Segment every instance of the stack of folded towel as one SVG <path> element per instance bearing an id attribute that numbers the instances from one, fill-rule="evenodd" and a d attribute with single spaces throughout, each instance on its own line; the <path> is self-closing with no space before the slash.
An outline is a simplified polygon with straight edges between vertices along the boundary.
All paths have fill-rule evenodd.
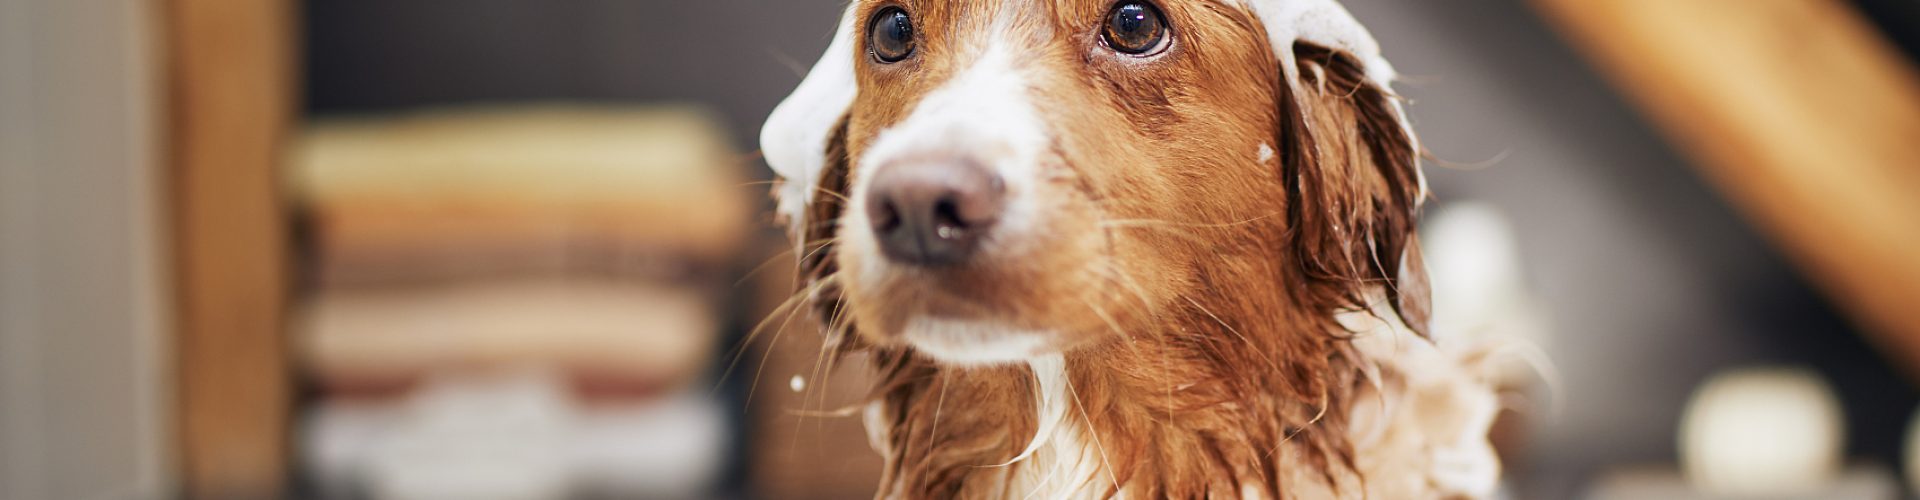
<path id="1" fill-rule="evenodd" d="M 748 185 L 746 156 L 731 151 L 713 120 L 697 108 L 521 107 L 446 110 L 395 117 L 338 119 L 315 124 L 296 145 L 291 179 L 305 218 L 306 285 L 295 321 L 297 355 L 320 394 L 303 429 L 306 456 L 322 489 L 375 498 L 564 498 L 583 496 L 696 497 L 719 472 L 730 431 L 705 375 L 717 356 L 730 274 L 754 225 L 754 199 L 765 190 Z"/>

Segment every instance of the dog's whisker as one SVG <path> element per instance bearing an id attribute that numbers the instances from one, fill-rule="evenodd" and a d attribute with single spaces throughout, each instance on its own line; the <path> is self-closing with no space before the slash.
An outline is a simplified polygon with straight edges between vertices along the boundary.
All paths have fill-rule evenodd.
<path id="1" fill-rule="evenodd" d="M 1266 452 L 1262 460 L 1268 460 L 1295 437 L 1316 425 L 1326 416 L 1330 407 L 1330 398 L 1325 387 L 1321 392 L 1319 407 L 1317 414 L 1305 423 L 1290 431 L 1271 449 Z"/>
<path id="2" fill-rule="evenodd" d="M 807 243 L 815 247 L 799 258 L 797 262 L 804 266 L 815 257 L 836 247 L 840 241 L 839 237 L 816 240 L 812 240 Z"/>
<path id="3" fill-rule="evenodd" d="M 1071 370 L 1063 371 L 1064 383 L 1076 407 L 1079 411 L 1086 425 L 1086 432 L 1094 441 L 1098 450 L 1103 467 L 1113 485 L 1119 485 L 1117 474 L 1113 469 L 1099 432 L 1095 426 L 1078 394 L 1072 381 Z"/>
<path id="4" fill-rule="evenodd" d="M 1251 339 L 1193 298 L 1183 295 L 1181 298 L 1224 328 L 1247 345 L 1250 350 L 1260 355 L 1270 367 L 1279 367 L 1279 362 L 1273 358 L 1263 349 Z"/>
<path id="5" fill-rule="evenodd" d="M 786 413 L 797 417 L 802 417 L 823 419 L 832 418 L 848 418 L 856 416 L 861 409 L 859 406 L 848 406 L 829 411 L 821 410 L 815 410 L 793 409 L 785 410 Z"/>
<path id="6" fill-rule="evenodd" d="M 935 382 L 941 386 L 938 396 L 931 427 L 928 433 L 926 451 L 930 454 L 939 436 L 938 430 L 948 391 L 951 383 L 941 379 L 942 373 L 935 373 Z M 931 467 L 923 467 L 922 474 L 922 481 L 925 481 L 926 475 L 930 473 Z"/>
<path id="7" fill-rule="evenodd" d="M 1059 475 L 1060 463 L 1055 463 L 1053 466 L 1048 468 L 1043 476 L 1041 481 L 1034 486 L 1027 494 L 1022 497 L 1022 500 L 1030 500 L 1036 497 L 1047 485 L 1051 483 L 1053 479 Z"/>
<path id="8" fill-rule="evenodd" d="M 770 311 L 766 317 L 756 324 L 732 351 L 731 360 L 714 385 L 713 391 L 717 392 L 731 376 L 740 361 L 757 338 L 771 322 L 775 318 L 799 305 L 807 298 L 808 294 L 807 290 L 797 290 Z"/>
<path id="9" fill-rule="evenodd" d="M 779 341 L 795 316 L 798 310 L 794 309 L 789 311 L 779 327 L 774 331 L 773 336 L 769 341 L 750 383 L 747 397 L 743 407 L 750 408 L 756 394 L 759 383 L 764 374 L 765 367 L 773 352 L 777 350 Z"/>
<path id="10" fill-rule="evenodd" d="M 1111 332 L 1125 341 L 1131 351 L 1135 354 L 1140 354 L 1140 348 L 1135 338 L 1131 335 L 1127 334 L 1113 318 L 1102 308 L 1091 301 L 1082 298 L 1081 302 L 1087 307 L 1108 326 Z"/>
<path id="11" fill-rule="evenodd" d="M 779 261 L 783 258 L 794 254 L 796 251 L 793 247 L 784 245 L 786 249 L 766 258 L 761 264 L 757 265 L 748 272 L 741 278 L 734 283 L 732 287 L 737 288 L 751 280 L 758 274 L 774 263 Z"/>
<path id="12" fill-rule="evenodd" d="M 774 187 L 787 185 L 790 181 L 779 179 L 773 180 L 751 181 L 736 184 L 732 187 L 741 189 L 759 187 Z M 849 197 L 842 193 L 828 189 L 822 186 L 810 186 L 812 192 L 826 195 L 836 199 L 843 203 L 850 203 L 851 201 Z"/>
<path id="13" fill-rule="evenodd" d="M 1222 223 L 1202 223 L 1173 221 L 1158 219 L 1104 219 L 1096 224 L 1101 227 L 1170 227 L 1212 229 L 1239 227 L 1259 222 L 1274 217 L 1278 213 L 1272 213 L 1239 221 Z"/>
<path id="14" fill-rule="evenodd" d="M 807 229 L 817 229 L 836 226 L 841 222 L 836 218 L 813 218 L 808 221 Z"/>
<path id="15" fill-rule="evenodd" d="M 820 377 L 820 355 L 817 351 L 814 355 L 814 371 L 808 375 L 808 380 L 817 382 L 810 385 L 801 394 L 801 408 L 805 409 L 809 399 L 814 401 L 814 394 L 819 394 L 815 404 L 824 411 L 828 406 L 828 389 L 832 382 L 824 377 Z M 839 273 L 829 273 L 816 280 L 816 295 L 821 288 L 833 287 L 839 280 Z M 806 415 L 800 415 L 793 422 L 793 442 L 788 446 L 798 446 L 801 439 L 801 429 L 806 421 Z M 815 417 L 814 422 L 814 433 L 820 433 L 826 424 L 824 417 Z M 824 332 L 820 352 L 826 352 L 826 344 L 828 338 Z"/>
<path id="16" fill-rule="evenodd" d="M 823 409 L 827 404 L 827 399 L 830 395 L 828 389 L 831 385 L 832 377 L 841 348 L 838 342 L 844 342 L 843 320 L 846 314 L 846 307 L 836 307 L 822 330 L 822 341 L 819 354 L 817 353 L 813 376 L 819 383 L 815 385 L 817 393 L 803 394 L 803 403 L 808 396 L 817 394 L 818 403 Z M 825 423 L 817 421 L 817 430 Z"/>
<path id="17" fill-rule="evenodd" d="M 775 330 L 773 338 L 769 340 L 767 348 L 749 385 L 749 390 L 743 407 L 750 408 L 757 390 L 760 381 L 764 374 L 765 366 L 773 351 L 777 349 L 778 341 L 801 309 L 794 307 L 786 306 L 787 312 L 779 327 Z M 788 300 L 791 303 L 809 298 L 828 282 L 832 275 L 820 279 Z M 767 323 L 764 319 L 762 325 L 755 328 L 744 342 L 750 343 Z M 737 356 L 726 371 L 730 373 L 739 360 Z"/>
<path id="18" fill-rule="evenodd" d="M 831 190 L 821 186 L 813 186 L 812 188 L 814 192 L 830 196 L 844 203 L 851 203 L 851 200 L 846 194 Z"/>
<path id="19" fill-rule="evenodd" d="M 1133 276 L 1127 273 L 1117 265 L 1110 262 L 1102 262 L 1095 269 L 1109 280 L 1133 293 L 1134 297 L 1141 303 L 1142 307 L 1147 308 L 1151 316 L 1159 317 L 1159 305 L 1154 301 L 1150 300 L 1146 291 Z"/>
<path id="20" fill-rule="evenodd" d="M 838 368 L 838 362 L 846 353 L 845 343 L 849 341 L 847 337 L 853 334 L 849 325 L 839 324 L 840 318 L 847 314 L 843 309 L 835 312 L 835 324 L 825 333 L 830 336 L 829 340 L 834 343 L 833 349 L 829 351 L 822 381 L 822 387 L 830 387 Z M 822 394 L 823 401 L 826 396 Z"/>
<path id="21" fill-rule="evenodd" d="M 1116 225 L 1099 227 L 1102 232 L 1108 234 L 1123 234 L 1128 231 L 1151 231 L 1166 234 L 1194 244 L 1205 244 L 1210 241 L 1207 236 L 1199 233 L 1200 229 L 1170 226 L 1148 225 Z"/>

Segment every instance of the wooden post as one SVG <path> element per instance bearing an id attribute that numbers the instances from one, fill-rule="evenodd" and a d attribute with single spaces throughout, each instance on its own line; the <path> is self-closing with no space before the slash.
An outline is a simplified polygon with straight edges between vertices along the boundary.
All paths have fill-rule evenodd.
<path id="1" fill-rule="evenodd" d="M 288 0 L 169 0 L 162 14 L 167 38 L 169 102 L 169 172 L 177 325 L 175 352 L 181 480 L 188 498 L 268 498 L 282 495 L 289 466 L 290 373 L 283 317 L 288 287 L 286 213 L 280 171 L 294 103 L 293 14 Z"/>
<path id="2" fill-rule="evenodd" d="M 1822 0 L 1532 0 L 1534 4 L 1648 114 L 1723 193 L 1781 247 L 1884 351 L 1920 380 L 1920 141 L 1920 74 L 1846 2 Z"/>

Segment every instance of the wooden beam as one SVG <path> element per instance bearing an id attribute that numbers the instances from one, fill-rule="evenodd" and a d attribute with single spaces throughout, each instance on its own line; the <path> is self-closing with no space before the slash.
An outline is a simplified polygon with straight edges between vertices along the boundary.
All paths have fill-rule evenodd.
<path id="1" fill-rule="evenodd" d="M 1534 0 L 1533 4 L 1642 108 L 1728 198 L 1787 252 L 1792 260 L 1873 338 L 1883 351 L 1920 377 L 1920 137 L 1920 78 L 1908 62 L 1845 2 L 1828 0 Z"/>
<path id="2" fill-rule="evenodd" d="M 287 293 L 286 206 L 280 183 L 282 148 L 288 133 L 293 101 L 293 27 L 289 0 L 169 0 L 164 10 L 169 54 L 170 193 L 178 324 L 175 346 L 181 479 L 188 498 L 270 498 L 282 495 L 289 462 L 290 372 L 282 317 Z"/>

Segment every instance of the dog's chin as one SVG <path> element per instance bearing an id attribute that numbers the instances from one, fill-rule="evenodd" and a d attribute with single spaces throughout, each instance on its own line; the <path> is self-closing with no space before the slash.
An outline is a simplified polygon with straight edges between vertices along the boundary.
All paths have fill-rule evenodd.
<path id="1" fill-rule="evenodd" d="M 1024 362 L 1037 357 L 1061 353 L 1060 336 L 1056 331 L 1028 329 L 993 320 L 954 318 L 920 315 L 907 320 L 898 338 L 916 351 L 937 362 L 958 366 L 990 366 Z"/>
<path id="2" fill-rule="evenodd" d="M 946 366 L 989 366 L 1022 363 L 1037 357 L 1060 354 L 1088 340 L 1087 334 L 1095 323 L 1078 319 L 1090 315 L 1046 297 L 1021 296 L 1016 293 L 996 293 L 958 285 L 956 276 L 934 277 L 915 274 L 911 276 L 897 276 L 880 287 L 864 288 L 856 285 L 845 291 L 851 312 L 861 334 L 875 344 L 910 348 L 923 357 Z M 1011 277 L 1000 283 L 1012 283 Z"/>
<path id="3" fill-rule="evenodd" d="M 1070 343 L 1070 336 L 1062 333 L 1076 330 L 1043 322 L 1047 319 L 1007 311 L 981 298 L 955 296 L 948 293 L 921 290 L 917 292 L 898 291 L 880 295 L 865 295 L 856 291 L 850 294 L 852 309 L 858 324 L 872 326 L 860 328 L 861 333 L 875 343 L 909 348 L 926 358 L 944 365 L 961 366 L 989 366 L 1021 363 L 1034 358 L 1063 352 Z"/>

